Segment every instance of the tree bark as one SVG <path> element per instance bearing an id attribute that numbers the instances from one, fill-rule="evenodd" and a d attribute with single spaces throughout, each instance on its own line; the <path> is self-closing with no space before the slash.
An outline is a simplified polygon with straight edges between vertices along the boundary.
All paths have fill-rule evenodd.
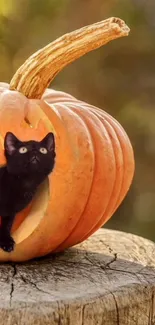
<path id="1" fill-rule="evenodd" d="M 117 325 L 147 325 L 155 324 L 155 304 L 154 300 L 155 280 L 155 244 L 150 241 L 134 235 L 111 230 L 102 229 L 97 232 L 85 242 L 60 254 L 53 255 L 21 264 L 0 264 L 0 324 L 3 325 L 42 325 Z"/>

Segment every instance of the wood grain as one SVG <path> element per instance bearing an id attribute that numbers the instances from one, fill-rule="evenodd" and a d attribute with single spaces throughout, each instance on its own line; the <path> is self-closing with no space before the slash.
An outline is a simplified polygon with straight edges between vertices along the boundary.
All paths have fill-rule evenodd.
<path id="1" fill-rule="evenodd" d="M 0 264 L 0 324 L 3 325 L 32 325 L 57 325 L 123 325 L 151 325 L 155 324 L 155 304 L 154 300 L 155 280 L 155 244 L 148 240 L 133 235 L 111 230 L 101 229 L 85 242 L 63 253 L 22 264 Z"/>

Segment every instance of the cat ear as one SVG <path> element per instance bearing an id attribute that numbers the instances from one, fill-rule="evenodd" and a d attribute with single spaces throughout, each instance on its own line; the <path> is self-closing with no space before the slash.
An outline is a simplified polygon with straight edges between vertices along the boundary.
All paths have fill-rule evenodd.
<path id="1" fill-rule="evenodd" d="M 49 151 L 54 151 L 55 149 L 55 145 L 54 134 L 51 132 L 49 133 L 45 136 L 41 142 L 47 149 Z"/>
<path id="2" fill-rule="evenodd" d="M 16 149 L 17 142 L 19 142 L 19 141 L 13 133 L 9 132 L 7 132 L 5 136 L 4 143 L 4 147 L 6 151 L 9 155 L 12 155 Z"/>

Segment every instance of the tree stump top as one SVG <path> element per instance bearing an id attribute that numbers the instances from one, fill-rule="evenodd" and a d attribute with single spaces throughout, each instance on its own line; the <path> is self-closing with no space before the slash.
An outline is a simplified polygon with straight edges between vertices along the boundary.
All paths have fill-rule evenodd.
<path id="1" fill-rule="evenodd" d="M 21 264 L 0 264 L 0 324 L 3 325 L 43 325 L 133 325 L 147 325 L 155 324 L 155 304 L 154 300 L 155 280 L 155 244 L 150 241 L 134 235 L 116 231 L 101 229 L 85 242 L 62 253 Z"/>

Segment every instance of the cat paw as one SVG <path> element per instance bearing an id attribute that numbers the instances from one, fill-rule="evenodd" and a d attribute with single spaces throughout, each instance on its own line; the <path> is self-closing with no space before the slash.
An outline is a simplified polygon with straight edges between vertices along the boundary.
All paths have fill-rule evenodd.
<path id="1" fill-rule="evenodd" d="M 15 243 L 12 237 L 10 236 L 6 237 L 4 237 L 0 238 L 0 248 L 7 252 L 9 252 L 13 251 Z"/>

